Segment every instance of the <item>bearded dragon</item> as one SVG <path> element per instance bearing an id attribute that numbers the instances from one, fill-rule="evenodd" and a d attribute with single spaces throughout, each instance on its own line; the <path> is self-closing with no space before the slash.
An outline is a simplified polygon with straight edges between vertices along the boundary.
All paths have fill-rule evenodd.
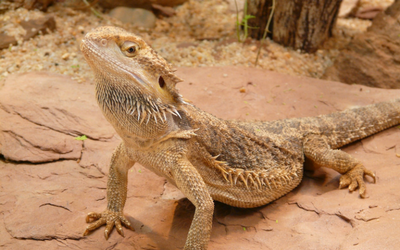
<path id="1" fill-rule="evenodd" d="M 116 27 L 100 27 L 86 34 L 81 44 L 81 50 L 95 75 L 97 101 L 105 117 L 113 126 L 123 140 L 114 152 L 112 157 L 107 188 L 107 209 L 101 213 L 92 212 L 87 215 L 86 222 L 94 222 L 87 227 L 84 235 L 106 224 L 104 233 L 106 240 L 114 227 L 123 236 L 122 225 L 133 229 L 123 212 L 127 194 L 128 170 L 137 162 L 163 177 L 180 189 L 183 193 L 195 206 L 195 214 L 183 249 L 206 249 L 210 236 L 214 208 L 213 199 L 233 206 L 247 208 L 262 206 L 286 194 L 298 186 L 303 176 L 303 166 L 306 158 L 316 167 L 325 167 L 333 169 L 342 174 L 339 188 L 348 187 L 351 192 L 358 188 L 361 198 L 366 196 L 365 176 L 370 176 L 375 183 L 375 174 L 364 167 L 361 161 L 338 149 L 342 146 L 361 139 L 400 123 L 400 99 L 347 110 L 317 117 L 299 118 L 262 122 L 228 121 L 220 119 L 195 107 L 184 100 L 175 87 L 181 80 L 167 62 L 161 57 L 140 37 Z"/>

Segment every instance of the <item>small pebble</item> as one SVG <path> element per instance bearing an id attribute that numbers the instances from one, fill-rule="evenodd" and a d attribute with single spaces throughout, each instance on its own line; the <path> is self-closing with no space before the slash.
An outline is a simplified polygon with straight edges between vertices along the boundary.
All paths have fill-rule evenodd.
<path id="1" fill-rule="evenodd" d="M 68 59 L 70 55 L 69 53 L 66 53 L 62 55 L 62 59 L 64 60 L 68 60 Z"/>

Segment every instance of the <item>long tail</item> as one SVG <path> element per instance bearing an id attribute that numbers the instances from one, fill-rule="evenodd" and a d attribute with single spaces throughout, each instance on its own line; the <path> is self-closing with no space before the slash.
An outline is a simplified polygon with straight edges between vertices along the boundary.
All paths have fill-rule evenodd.
<path id="1" fill-rule="evenodd" d="M 337 148 L 366 137 L 396 125 L 400 123 L 400 98 L 392 101 L 379 103 L 362 107 L 354 108 L 339 112 L 321 116 L 315 118 L 311 118 L 312 122 L 318 123 L 318 125 L 321 134 L 326 135 L 329 139 L 330 146 L 333 148 Z"/>

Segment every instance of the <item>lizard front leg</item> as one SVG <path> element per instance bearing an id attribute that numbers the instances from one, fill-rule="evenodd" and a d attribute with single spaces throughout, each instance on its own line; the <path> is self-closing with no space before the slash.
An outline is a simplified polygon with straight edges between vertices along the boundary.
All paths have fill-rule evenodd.
<path id="1" fill-rule="evenodd" d="M 331 168 L 342 174 L 340 181 L 340 189 L 348 186 L 350 191 L 353 191 L 359 187 L 360 196 L 364 198 L 366 193 L 366 187 L 363 179 L 365 175 L 369 175 L 376 181 L 375 173 L 365 168 L 362 163 L 347 153 L 340 150 L 331 149 L 327 142 L 326 137 L 317 135 L 310 135 L 305 138 L 303 146 L 305 156 L 318 166 L 321 166 Z"/>
<path id="2" fill-rule="evenodd" d="M 184 248 L 186 250 L 203 250 L 207 249 L 207 245 L 209 240 L 212 226 L 212 220 L 214 208 L 214 203 L 201 176 L 193 165 L 187 159 L 179 159 L 172 168 L 171 173 L 174 180 L 177 186 L 183 193 L 194 205 L 196 207 L 194 216 Z"/>
<path id="3" fill-rule="evenodd" d="M 100 213 L 90 212 L 86 218 L 86 222 L 95 222 L 89 225 L 84 232 L 84 236 L 105 224 L 106 226 L 104 233 L 106 240 L 108 238 L 114 226 L 115 226 L 118 232 L 122 236 L 124 236 L 122 228 L 122 224 L 128 228 L 134 230 L 129 221 L 124 217 L 123 212 L 127 194 L 127 182 L 128 170 L 133 166 L 135 162 L 129 159 L 124 143 L 121 143 L 115 150 L 112 157 L 110 166 L 108 183 L 107 184 L 107 199 L 108 203 L 107 208 L 104 212 Z"/>

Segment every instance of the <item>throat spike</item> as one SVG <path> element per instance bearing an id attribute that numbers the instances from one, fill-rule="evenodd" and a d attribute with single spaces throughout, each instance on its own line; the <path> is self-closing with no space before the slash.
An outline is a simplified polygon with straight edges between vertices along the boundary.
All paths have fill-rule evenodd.
<path id="1" fill-rule="evenodd" d="M 151 115 L 149 115 L 147 119 L 146 124 L 147 125 L 151 117 Z"/>
<path id="2" fill-rule="evenodd" d="M 154 115 L 157 115 L 161 122 L 163 121 L 167 121 L 165 120 L 167 119 L 163 120 L 163 118 L 160 112 L 158 112 Z"/>
<path id="3" fill-rule="evenodd" d="M 141 106 L 140 108 L 141 104 L 140 106 L 139 102 L 136 102 L 136 107 L 138 115 L 137 121 L 138 120 L 139 121 L 140 120 L 141 110 L 140 112 Z"/>
<path id="4" fill-rule="evenodd" d="M 156 124 L 157 124 L 157 118 L 155 114 L 153 114 L 154 119 Z"/>
<path id="5" fill-rule="evenodd" d="M 142 117 L 142 118 L 139 123 L 142 124 L 145 119 L 147 115 L 147 112 L 143 112 Z"/>

